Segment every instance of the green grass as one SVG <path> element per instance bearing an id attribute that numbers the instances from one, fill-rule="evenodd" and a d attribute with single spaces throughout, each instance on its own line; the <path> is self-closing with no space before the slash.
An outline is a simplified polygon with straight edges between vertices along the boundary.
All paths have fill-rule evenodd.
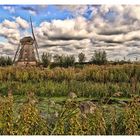
<path id="1" fill-rule="evenodd" d="M 36 96 L 36 97 L 38 101 L 37 105 L 40 110 L 43 114 L 48 114 L 48 111 L 54 111 L 54 109 L 50 107 L 50 104 L 48 104 L 49 99 L 50 101 L 54 101 L 56 105 L 56 108 L 63 103 L 64 103 L 64 102 L 67 98 L 66 96 L 58 97 L 50 97 L 50 98 L 43 96 L 45 97 Z M 14 104 L 15 112 L 17 112 L 17 111 L 21 106 L 25 101 L 26 103 L 27 98 L 26 96 L 18 95 L 14 95 Z M 111 104 L 103 104 L 101 105 L 105 108 L 108 108 L 109 106 L 113 106 L 119 110 L 124 107 L 121 106 L 121 104 L 113 103 Z M 130 98 L 119 98 L 111 97 L 110 99 L 118 101 L 129 101 L 132 99 Z M 87 100 L 85 101 L 94 99 L 96 98 L 88 98 L 80 97 L 82 98 L 77 98 L 77 101 L 81 102 Z M 98 101 L 95 103 L 99 103 Z M 17 113 L 16 115 L 18 115 Z"/>

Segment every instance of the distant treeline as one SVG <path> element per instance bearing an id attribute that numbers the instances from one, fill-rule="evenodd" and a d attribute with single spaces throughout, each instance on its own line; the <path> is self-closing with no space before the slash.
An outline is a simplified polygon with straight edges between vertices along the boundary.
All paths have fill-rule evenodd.
<path id="1" fill-rule="evenodd" d="M 13 63 L 11 58 L 9 56 L 7 57 L 1 56 L 0 59 L 0 66 L 8 66 L 13 64 L 11 63 Z"/>
<path id="2" fill-rule="evenodd" d="M 98 65 L 113 64 L 115 65 L 120 64 L 129 64 L 133 63 L 129 60 L 130 61 L 125 60 L 125 57 L 124 60 L 118 61 L 120 60 L 114 61 L 108 61 L 106 52 L 104 51 L 95 51 L 92 57 L 89 61 L 86 61 L 86 55 L 83 53 L 82 52 L 78 54 L 78 60 L 77 62 L 74 55 L 58 55 L 58 54 L 53 56 L 49 53 L 43 53 L 43 55 L 41 57 L 41 61 L 43 66 L 46 67 L 52 67 L 50 68 L 57 67 L 64 67 L 66 68 L 70 66 L 81 67 L 85 66 L 83 65 L 94 64 Z M 52 61 L 53 59 L 53 63 Z"/>
<path id="3" fill-rule="evenodd" d="M 79 67 L 83 67 L 83 65 L 92 64 L 100 65 L 111 64 L 115 64 L 113 65 L 120 64 L 124 64 L 133 63 L 129 60 L 130 61 L 125 60 L 125 57 L 124 60 L 118 61 L 120 60 L 116 61 L 108 61 L 107 59 L 107 55 L 105 51 L 95 51 L 92 57 L 87 63 L 86 58 L 86 57 L 84 53 L 82 53 L 82 52 L 78 54 L 78 60 L 77 62 L 74 55 L 59 55 L 59 54 L 52 56 L 52 54 L 48 53 L 44 53 L 42 54 L 41 59 L 40 65 L 42 65 L 44 67 L 48 67 L 52 68 L 57 67 L 64 67 L 66 68 L 72 66 Z M 8 66 L 13 64 L 12 58 L 8 57 L 1 56 L 0 59 L 0 66 Z"/>

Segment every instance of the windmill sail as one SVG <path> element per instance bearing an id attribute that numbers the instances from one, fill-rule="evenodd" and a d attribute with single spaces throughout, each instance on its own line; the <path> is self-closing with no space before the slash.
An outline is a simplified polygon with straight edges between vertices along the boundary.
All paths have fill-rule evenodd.
<path id="1" fill-rule="evenodd" d="M 35 44 L 35 49 L 37 54 L 38 60 L 39 62 L 40 60 L 38 50 L 38 44 L 35 37 L 34 32 L 32 21 L 31 17 L 30 16 L 30 20 L 31 26 L 32 34 Z"/>
<path id="2" fill-rule="evenodd" d="M 18 53 L 20 49 L 20 44 L 19 44 L 16 52 L 13 60 L 13 62 L 14 64 Z"/>

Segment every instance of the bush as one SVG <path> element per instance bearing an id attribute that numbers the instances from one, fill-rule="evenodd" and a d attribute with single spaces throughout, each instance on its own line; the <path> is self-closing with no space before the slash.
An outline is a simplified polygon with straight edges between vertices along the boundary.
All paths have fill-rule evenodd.
<path id="1" fill-rule="evenodd" d="M 107 63 L 107 59 L 106 52 L 104 51 L 95 51 L 93 57 L 92 55 L 91 62 L 94 64 L 98 64 L 99 65 L 106 64 Z"/>
<path id="2" fill-rule="evenodd" d="M 8 66 L 13 64 L 11 63 L 13 63 L 11 58 L 9 57 L 5 57 L 1 56 L 0 59 L 0 66 Z"/>

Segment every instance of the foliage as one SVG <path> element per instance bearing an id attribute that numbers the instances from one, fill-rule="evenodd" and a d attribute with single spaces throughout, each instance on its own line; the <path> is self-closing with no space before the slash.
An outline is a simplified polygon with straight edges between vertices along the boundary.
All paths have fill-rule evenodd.
<path id="1" fill-rule="evenodd" d="M 95 51 L 93 57 L 92 55 L 91 62 L 94 64 L 98 64 L 99 65 L 106 64 L 107 63 L 107 59 L 106 52 L 104 51 Z"/>
<path id="2" fill-rule="evenodd" d="M 139 132 L 140 121 L 139 117 L 140 117 L 139 113 L 140 109 L 140 98 L 138 97 L 134 97 L 132 103 L 131 101 L 129 105 L 128 103 L 128 107 L 127 105 L 125 109 L 124 121 L 125 131 L 127 135 L 138 135 L 140 131 Z"/>
<path id="3" fill-rule="evenodd" d="M 140 93 L 140 65 L 134 64 L 130 64 L 128 65 L 104 65 L 100 66 L 94 65 L 86 66 L 82 69 L 73 67 L 67 68 L 41 69 L 43 68 L 24 68 L 12 67 L 0 68 L 0 94 L 1 92 L 0 101 L 0 134 L 3 135 L 140 135 L 140 98 L 139 100 Z M 77 97 L 83 97 L 92 102 L 97 106 L 93 113 L 83 114 L 80 108 L 80 104 L 84 101 L 76 99 L 71 99 L 67 96 L 70 91 L 76 93 Z M 53 102 L 50 97 L 65 97 L 66 99 L 60 102 Z M 48 98 L 45 105 L 43 104 L 47 111 L 42 110 L 39 106 L 42 102 L 41 98 Z M 16 95 L 27 97 L 21 102 L 15 98 Z M 114 101 L 114 105 L 110 103 Z"/>
<path id="4" fill-rule="evenodd" d="M 45 67 L 49 66 L 51 62 L 52 56 L 50 53 L 43 53 L 41 59 L 42 57 L 42 63 L 44 67 Z"/>
<path id="5" fill-rule="evenodd" d="M 8 93 L 8 97 L 0 97 L 0 134 L 3 135 L 139 135 L 140 133 L 140 127 L 139 129 L 140 121 L 139 117 L 140 113 L 140 108 L 139 97 L 135 98 L 123 108 L 116 109 L 114 106 L 106 107 L 100 104 L 96 105 L 96 107 L 93 112 L 91 112 L 84 114 L 80 108 L 80 104 L 77 99 L 67 98 L 64 103 L 60 104 L 53 102 L 48 101 L 48 108 L 53 110 L 45 113 L 41 111 L 38 107 L 39 102 L 35 96 L 31 91 L 28 95 L 26 100 L 20 105 L 18 109 L 15 110 L 14 107 L 13 95 Z"/>
<path id="6" fill-rule="evenodd" d="M 58 66 L 62 67 L 66 67 L 66 68 L 70 66 L 73 66 L 75 62 L 75 58 L 74 55 L 66 55 L 68 56 L 62 55 L 55 55 L 54 58 L 54 64 L 55 62 Z"/>
<path id="7" fill-rule="evenodd" d="M 1 56 L 0 59 L 0 66 L 8 66 L 13 64 L 11 63 L 13 63 L 11 58 L 9 57 L 5 57 Z"/>
<path id="8" fill-rule="evenodd" d="M 12 67 L 0 68 L 0 80 L 5 81 L 9 80 L 12 81 L 19 81 L 23 82 L 30 81 L 35 82 L 33 81 L 48 80 L 61 81 L 68 80 L 87 81 L 99 82 L 102 83 L 113 82 L 115 83 L 124 82 L 128 83 L 131 82 L 132 77 L 133 78 L 137 80 L 137 83 L 140 79 L 140 65 L 133 65 L 129 64 L 131 65 L 117 65 L 113 66 L 111 65 L 100 66 L 94 65 L 86 66 L 83 68 L 82 69 L 78 68 L 60 68 L 58 67 L 50 70 L 50 69 L 33 68 L 29 67 L 29 68 Z"/>
<path id="9" fill-rule="evenodd" d="M 81 63 L 85 62 L 86 58 L 84 53 L 80 52 L 82 53 L 79 53 L 78 57 L 79 63 Z"/>
<path id="10" fill-rule="evenodd" d="M 14 133 L 14 124 L 13 120 L 14 121 L 13 106 L 13 97 L 9 91 L 10 95 L 9 93 L 7 98 L 5 97 L 0 97 L 0 134 L 11 135 L 15 134 Z"/>
<path id="11" fill-rule="evenodd" d="M 28 91 L 32 90 L 34 91 L 36 95 L 43 96 L 47 96 L 49 95 L 58 97 L 62 96 L 66 96 L 66 94 L 70 91 L 76 92 L 77 93 L 79 97 L 97 97 L 95 98 L 107 97 L 112 96 L 114 93 L 121 92 L 121 96 L 119 97 L 131 97 L 131 94 L 135 94 L 140 95 L 140 66 L 138 65 L 127 65 L 117 66 L 119 65 L 113 66 L 98 66 L 92 65 L 90 66 L 82 68 L 84 69 L 76 68 L 57 68 L 50 70 L 51 69 L 29 68 L 22 68 L 12 67 L 0 68 L 0 91 L 3 95 L 4 94 L 8 91 L 9 87 L 13 89 L 15 94 L 25 95 Z"/>
<path id="12" fill-rule="evenodd" d="M 19 115 L 16 122 L 17 124 L 17 128 L 18 128 L 17 132 L 18 136 L 19 134 L 22 135 L 41 135 L 46 134 L 48 133 L 46 125 L 47 125 L 47 123 L 40 114 L 40 113 L 36 106 L 36 100 L 32 94 L 31 92 L 28 97 L 28 98 L 27 102 L 25 102 L 19 111 Z"/>

